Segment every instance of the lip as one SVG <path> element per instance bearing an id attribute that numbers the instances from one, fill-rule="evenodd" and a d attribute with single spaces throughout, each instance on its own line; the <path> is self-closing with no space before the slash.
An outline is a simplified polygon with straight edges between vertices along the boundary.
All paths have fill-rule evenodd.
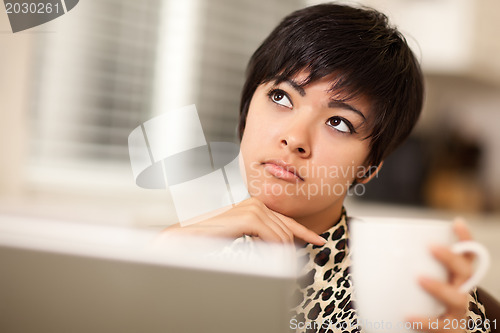
<path id="1" fill-rule="evenodd" d="M 300 175 L 297 170 L 293 165 L 287 163 L 282 160 L 268 160 L 263 163 L 265 170 L 275 177 L 283 180 L 296 182 L 297 181 L 305 181 Z"/>

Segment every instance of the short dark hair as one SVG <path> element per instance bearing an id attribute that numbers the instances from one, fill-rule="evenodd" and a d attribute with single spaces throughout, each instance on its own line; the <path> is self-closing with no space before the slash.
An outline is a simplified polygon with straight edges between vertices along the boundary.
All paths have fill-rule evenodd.
<path id="1" fill-rule="evenodd" d="M 242 138 L 251 99 L 257 87 L 261 84 L 272 81 L 281 82 L 292 78 L 305 69 L 309 74 L 302 86 L 331 74 L 338 74 L 334 80 L 332 90 L 341 92 L 346 100 L 362 95 L 368 99 L 372 106 L 372 114 L 370 136 L 370 151 L 367 161 L 369 165 L 376 166 L 401 143 L 406 139 L 417 121 L 423 104 L 423 80 L 420 66 L 404 37 L 396 28 L 389 26 L 387 16 L 377 11 L 366 7 L 360 8 L 331 3 L 312 6 L 296 11 L 286 17 L 269 35 L 251 57 L 247 69 L 240 105 L 239 137 Z"/>

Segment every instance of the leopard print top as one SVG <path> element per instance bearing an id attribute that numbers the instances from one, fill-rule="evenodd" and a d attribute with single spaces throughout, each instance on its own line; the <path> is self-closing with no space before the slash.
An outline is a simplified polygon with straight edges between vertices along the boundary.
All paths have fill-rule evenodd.
<path id="1" fill-rule="evenodd" d="M 297 281 L 297 290 L 294 296 L 294 306 L 290 323 L 291 332 L 319 332 L 324 333 L 339 332 L 363 332 L 362 326 L 358 324 L 350 272 L 350 259 L 348 239 L 349 235 L 347 225 L 347 218 L 344 210 L 340 221 L 320 236 L 328 240 L 326 244 L 322 246 L 307 244 L 296 252 L 305 264 L 301 270 L 300 277 Z M 477 299 L 475 288 L 469 295 L 469 307 L 467 316 L 479 325 L 470 325 L 474 328 L 465 332 L 491 332 L 483 325 L 486 319 L 484 306 Z"/>

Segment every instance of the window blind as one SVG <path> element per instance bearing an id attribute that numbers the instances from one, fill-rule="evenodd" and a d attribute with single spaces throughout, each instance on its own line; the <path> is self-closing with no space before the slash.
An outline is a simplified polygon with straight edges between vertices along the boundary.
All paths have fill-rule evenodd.
<path id="1" fill-rule="evenodd" d="M 39 28 L 34 56 L 31 111 L 32 115 L 31 165 L 55 168 L 76 165 L 117 163 L 128 167 L 127 136 L 140 123 L 166 110 L 170 107 L 196 103 L 208 141 L 235 141 L 239 101 L 247 61 L 254 50 L 284 15 L 302 6 L 302 1 L 276 0 L 259 1 L 241 0 L 207 0 L 169 1 L 151 0 L 144 1 L 126 0 L 87 0 L 81 2 L 72 12 Z M 183 65 L 179 64 L 179 59 L 183 59 Z"/>
<path id="2" fill-rule="evenodd" d="M 71 13 L 54 22 L 37 40 L 35 67 L 37 71 L 33 88 L 35 97 L 32 107 L 34 118 L 32 130 L 32 156 L 37 163 L 56 165 L 67 160 L 123 160 L 127 159 L 126 139 L 130 129 L 147 116 L 150 106 L 156 50 L 158 16 L 157 11 L 160 1 L 107 0 L 103 1 L 84 1 Z"/>

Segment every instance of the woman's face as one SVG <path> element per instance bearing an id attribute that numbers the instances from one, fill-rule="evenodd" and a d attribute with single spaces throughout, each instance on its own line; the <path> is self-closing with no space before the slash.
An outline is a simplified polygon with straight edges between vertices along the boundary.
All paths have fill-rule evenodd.
<path id="1" fill-rule="evenodd" d="M 298 86 L 307 77 L 307 73 L 301 73 L 292 79 L 278 84 L 271 82 L 260 85 L 256 90 L 250 104 L 244 132 L 241 143 L 241 156 L 248 188 L 250 195 L 259 199 L 270 209 L 294 218 L 300 218 L 322 214 L 339 214 L 349 187 L 356 178 L 360 178 L 368 170 L 365 164 L 369 151 L 369 139 L 364 139 L 368 134 L 369 127 L 367 122 L 370 105 L 363 98 L 341 102 L 335 92 L 330 91 L 333 77 L 327 77 L 309 84 L 302 88 Z"/>

